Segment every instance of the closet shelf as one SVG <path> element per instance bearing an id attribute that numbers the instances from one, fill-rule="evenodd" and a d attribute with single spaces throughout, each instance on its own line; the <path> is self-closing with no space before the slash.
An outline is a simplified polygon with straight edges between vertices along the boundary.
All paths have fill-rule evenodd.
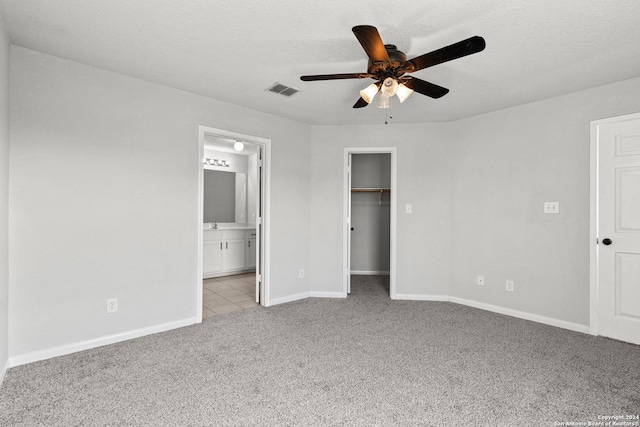
<path id="1" fill-rule="evenodd" d="M 363 192 L 382 193 L 390 193 L 390 188 L 351 188 L 351 192 Z"/>
<path id="2" fill-rule="evenodd" d="M 379 194 L 379 205 L 382 205 L 383 194 L 385 193 L 389 193 L 391 192 L 390 188 L 351 188 L 351 192 L 354 193 L 354 192 L 359 193 L 370 193 Z"/>

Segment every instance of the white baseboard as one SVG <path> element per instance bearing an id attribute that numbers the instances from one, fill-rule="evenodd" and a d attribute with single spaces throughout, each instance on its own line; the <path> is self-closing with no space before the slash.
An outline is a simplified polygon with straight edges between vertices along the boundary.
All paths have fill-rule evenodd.
<path id="1" fill-rule="evenodd" d="M 170 330 L 199 323 L 198 319 L 194 317 L 178 321 L 166 323 L 146 328 L 135 329 L 131 331 L 71 344 L 23 354 L 10 357 L 0 372 L 0 386 L 9 367 L 12 367 L 99 347 Z M 502 307 L 457 297 L 451 297 L 444 295 L 396 294 L 394 299 L 399 300 L 434 301 L 447 301 L 505 315 L 532 321 L 573 331 L 589 334 L 590 330 L 589 325 L 583 325 L 512 309 Z M 345 298 L 342 292 L 305 292 L 271 300 L 269 306 L 300 300 L 310 297 L 323 298 Z"/>
<path id="2" fill-rule="evenodd" d="M 8 365 L 12 367 L 60 356 L 82 351 L 141 337 L 199 323 L 198 318 L 195 317 L 186 319 L 162 324 L 146 328 L 135 329 L 131 331 L 89 340 L 72 344 L 27 353 L 10 357 Z"/>
<path id="3" fill-rule="evenodd" d="M 2 384 L 6 373 L 10 367 L 10 362 L 8 358 L 4 366 L 0 372 L 0 389 L 2 386 Z"/>
<path id="4" fill-rule="evenodd" d="M 402 294 L 396 293 L 393 299 L 396 300 L 405 300 L 428 301 L 436 301 L 434 302 L 441 301 L 448 302 L 450 298 L 446 295 L 434 295 L 412 294 Z"/>
<path id="5" fill-rule="evenodd" d="M 587 325 L 583 325 L 557 319 L 530 313 L 502 307 L 480 302 L 456 297 L 450 297 L 449 299 L 451 302 L 476 308 L 496 313 L 518 318 L 548 325 L 586 334 L 590 334 L 590 327 Z"/>
<path id="6" fill-rule="evenodd" d="M 369 271 L 355 270 L 351 270 L 350 273 L 352 275 L 390 275 L 390 271 Z"/>
<path id="7" fill-rule="evenodd" d="M 273 299 L 269 299 L 269 300 L 265 306 L 267 307 L 281 304 L 285 303 L 299 300 L 307 298 L 310 296 L 310 292 L 302 292 L 304 293 L 295 294 L 279 298 Z"/>
<path id="8" fill-rule="evenodd" d="M 209 274 L 203 274 L 203 279 L 207 279 L 214 278 L 223 277 L 242 274 L 256 272 L 256 270 L 254 267 L 247 269 L 230 270 L 222 272 L 215 273 Z"/>
<path id="9" fill-rule="evenodd" d="M 310 297 L 321 298 L 346 298 L 346 295 L 342 292 L 323 292 L 311 291 L 309 295 Z"/>
<path id="10" fill-rule="evenodd" d="M 591 333 L 589 325 L 583 325 L 561 320 L 544 316 L 498 306 L 466 299 L 445 295 L 406 294 L 396 293 L 392 299 L 397 300 L 431 301 L 436 302 L 451 302 L 476 308 L 500 314 L 532 321 L 577 332 L 589 334 Z M 310 292 L 308 296 L 312 297 L 327 298 L 346 298 L 341 292 Z"/>

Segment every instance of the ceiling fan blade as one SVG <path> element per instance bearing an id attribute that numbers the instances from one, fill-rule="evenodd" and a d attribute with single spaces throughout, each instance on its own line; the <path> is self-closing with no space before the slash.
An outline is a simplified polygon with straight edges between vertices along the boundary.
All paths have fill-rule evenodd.
<path id="1" fill-rule="evenodd" d="M 355 26 L 351 29 L 367 54 L 371 61 L 376 62 L 385 62 L 389 63 L 390 61 L 387 51 L 381 38 L 376 28 L 368 25 L 362 25 L 358 26 Z"/>
<path id="2" fill-rule="evenodd" d="M 485 40 L 479 36 L 474 36 L 459 42 L 411 59 L 404 63 L 402 68 L 407 72 L 412 72 L 436 65 L 482 51 L 486 45 Z"/>
<path id="3" fill-rule="evenodd" d="M 370 104 L 368 103 L 361 97 L 360 97 L 357 102 L 353 105 L 353 108 L 360 108 L 365 107 Z"/>
<path id="4" fill-rule="evenodd" d="M 314 75 L 305 75 L 300 77 L 301 80 L 306 81 L 331 80 L 344 79 L 359 79 L 373 77 L 367 73 L 344 73 L 342 74 L 336 74 Z"/>
<path id="5" fill-rule="evenodd" d="M 435 99 L 439 98 L 445 95 L 449 92 L 449 89 L 445 88 L 423 80 L 413 77 L 409 76 L 402 80 L 402 82 L 405 86 L 423 95 L 425 95 Z"/>

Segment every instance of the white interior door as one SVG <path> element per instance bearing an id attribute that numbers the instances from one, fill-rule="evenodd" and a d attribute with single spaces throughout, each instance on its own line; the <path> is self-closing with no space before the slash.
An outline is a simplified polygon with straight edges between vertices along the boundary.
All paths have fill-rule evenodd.
<path id="1" fill-rule="evenodd" d="M 347 194 L 346 201 L 346 224 L 347 230 L 346 229 L 347 242 L 346 273 L 347 294 L 351 293 L 350 289 L 351 275 L 351 239 L 352 235 L 351 212 L 351 193 L 352 183 L 351 176 L 352 155 L 350 152 L 347 157 L 346 174 L 347 174 L 346 181 Z"/>
<path id="2" fill-rule="evenodd" d="M 264 175 L 264 150 L 262 145 L 257 145 L 258 150 L 257 163 L 258 168 L 257 179 L 257 195 L 256 208 L 257 212 L 256 225 L 256 247 L 257 251 L 256 258 L 256 302 L 261 305 L 264 301 L 263 271 L 264 265 L 264 227 L 263 223 L 264 195 Z"/>
<path id="3" fill-rule="evenodd" d="M 628 116 L 598 124 L 596 128 L 598 168 L 597 248 L 598 320 L 598 334 L 631 343 L 640 344 L 640 116 L 635 115 L 631 118 Z"/>

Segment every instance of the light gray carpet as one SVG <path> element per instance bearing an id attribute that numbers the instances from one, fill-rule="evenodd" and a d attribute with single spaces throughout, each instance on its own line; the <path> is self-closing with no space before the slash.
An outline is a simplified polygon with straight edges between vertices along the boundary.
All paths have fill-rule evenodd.
<path id="1" fill-rule="evenodd" d="M 640 347 L 555 328 L 449 303 L 390 300 L 380 277 L 359 277 L 353 279 L 353 295 L 346 300 L 310 299 L 265 309 L 261 307 L 204 320 L 202 324 L 10 369 L 0 392 L 0 426 L 110 426 L 133 425 L 156 426 L 304 426 L 327 425 L 371 426 L 414 425 L 437 426 L 550 426 L 562 422 L 597 421 L 599 416 L 640 414 Z"/>

